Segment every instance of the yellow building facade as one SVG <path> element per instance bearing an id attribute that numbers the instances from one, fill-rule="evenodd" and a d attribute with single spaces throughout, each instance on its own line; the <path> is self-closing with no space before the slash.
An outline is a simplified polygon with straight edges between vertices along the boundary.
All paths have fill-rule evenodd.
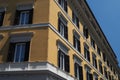
<path id="1" fill-rule="evenodd" d="M 20 79 L 27 80 L 82 80 L 119 80 L 120 73 L 117 59 L 115 54 L 108 42 L 105 36 L 86 2 L 82 0 L 4 0 L 0 0 L 0 80 L 17 80 L 15 79 L 22 80 Z"/>

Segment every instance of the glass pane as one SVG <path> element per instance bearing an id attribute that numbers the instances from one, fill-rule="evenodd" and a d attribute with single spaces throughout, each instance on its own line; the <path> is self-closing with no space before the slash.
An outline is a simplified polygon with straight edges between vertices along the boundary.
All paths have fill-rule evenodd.
<path id="1" fill-rule="evenodd" d="M 14 62 L 19 62 L 20 50 L 20 45 L 18 44 L 16 44 L 15 51 Z"/>
<path id="2" fill-rule="evenodd" d="M 25 12 L 21 12 L 20 17 L 20 24 L 28 24 L 29 22 L 29 11 L 23 11 Z"/>
<path id="3" fill-rule="evenodd" d="M 26 12 L 25 17 L 25 24 L 28 24 L 29 22 L 29 12 Z"/>
<path id="4" fill-rule="evenodd" d="M 21 44 L 21 50 L 20 53 L 21 51 L 20 56 L 19 62 L 20 60 L 20 62 L 24 61 L 25 53 L 25 44 Z"/>
<path id="5" fill-rule="evenodd" d="M 64 70 L 64 55 L 62 54 L 60 54 L 60 68 Z"/>
<path id="6" fill-rule="evenodd" d="M 24 61 L 25 53 L 25 43 L 18 43 L 17 45 L 16 43 L 15 51 L 14 62 L 20 62 Z"/>
<path id="7" fill-rule="evenodd" d="M 60 25 L 60 33 L 63 37 L 64 35 L 64 24 L 62 22 Z"/>

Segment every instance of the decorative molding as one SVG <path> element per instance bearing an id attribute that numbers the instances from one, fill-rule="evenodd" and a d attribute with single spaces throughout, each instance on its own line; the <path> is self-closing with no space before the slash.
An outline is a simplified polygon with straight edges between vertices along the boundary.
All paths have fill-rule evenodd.
<path id="1" fill-rule="evenodd" d="M 0 64 L 0 74 L 11 74 L 15 73 L 13 74 L 17 73 L 17 74 L 22 72 L 23 74 L 23 72 L 26 73 L 24 72 L 30 73 L 28 72 L 32 73 L 33 72 L 34 73 L 39 72 L 37 73 L 41 72 L 45 72 L 53 75 L 59 77 L 64 78 L 66 80 L 75 80 L 72 76 L 63 71 L 59 69 L 53 65 L 47 62 L 22 62 L 20 63 L 6 63 Z"/>
<path id="2" fill-rule="evenodd" d="M 25 42 L 30 41 L 33 35 L 33 32 L 27 32 L 23 33 L 16 33 L 10 34 L 10 42 Z"/>

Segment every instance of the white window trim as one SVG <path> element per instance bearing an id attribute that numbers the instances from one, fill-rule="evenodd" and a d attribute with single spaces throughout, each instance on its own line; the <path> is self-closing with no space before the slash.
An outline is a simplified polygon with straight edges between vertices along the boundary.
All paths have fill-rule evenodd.
<path id="1" fill-rule="evenodd" d="M 58 50 L 59 52 L 59 49 L 65 53 L 67 56 L 69 49 L 69 48 L 63 44 L 60 40 L 57 40 Z"/>
<path id="2" fill-rule="evenodd" d="M 81 66 L 82 65 L 82 61 L 77 55 L 73 55 L 74 63 L 76 63 L 80 65 Z"/>
<path id="3" fill-rule="evenodd" d="M 68 21 L 63 15 L 61 12 L 58 12 L 58 16 L 60 19 L 64 24 L 65 25 L 67 26 Z"/>

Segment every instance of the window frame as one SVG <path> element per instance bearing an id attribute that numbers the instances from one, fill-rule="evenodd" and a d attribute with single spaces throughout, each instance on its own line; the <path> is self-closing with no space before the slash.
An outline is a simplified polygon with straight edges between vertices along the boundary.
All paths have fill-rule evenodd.
<path id="1" fill-rule="evenodd" d="M 16 62 L 20 62 L 24 61 L 24 59 L 21 61 L 22 56 L 21 58 L 22 53 L 24 56 L 25 54 L 25 50 L 24 51 L 24 55 L 21 51 L 24 44 L 24 49 L 25 49 L 26 43 L 16 43 L 15 47 L 14 58 L 14 62 L 13 60 L 14 64 Z M 19 50 L 20 49 L 19 55 L 17 51 L 18 47 L 19 46 L 20 46 Z M 16 61 L 16 58 L 18 54 L 19 56 L 18 61 Z"/>
<path id="2" fill-rule="evenodd" d="M 80 52 L 81 52 L 81 47 L 80 40 L 80 36 L 74 29 L 73 32 L 73 45 L 76 50 Z"/>
<path id="3" fill-rule="evenodd" d="M 68 3 L 67 5 L 67 0 L 58 0 L 58 2 L 62 8 L 67 14 L 68 11 L 68 7 L 67 9 Z"/>
<path id="4" fill-rule="evenodd" d="M 93 62 L 93 66 L 97 69 L 97 62 L 96 55 L 94 53 L 92 57 L 93 59 L 92 58 Z"/>
<path id="5" fill-rule="evenodd" d="M 21 10 L 16 10 L 15 18 L 14 21 L 14 25 L 23 25 L 32 24 L 33 18 L 33 8 L 29 9 Z M 22 16 L 21 18 L 22 13 L 26 13 L 25 16 L 27 14 L 28 15 L 28 19 L 26 19 L 25 19 L 23 23 L 22 23 L 21 19 L 22 21 Z M 26 21 L 27 20 L 27 23 L 25 23 Z M 24 16 L 23 18 L 25 18 Z"/>
<path id="6" fill-rule="evenodd" d="M 68 39 L 68 28 L 67 24 L 68 22 L 64 16 L 60 13 L 58 13 L 58 31 L 62 37 L 64 37 L 67 41 Z M 62 29 L 61 27 L 62 24 Z"/>
<path id="7" fill-rule="evenodd" d="M 13 63 L 17 63 L 17 62 L 24 62 L 29 60 L 29 52 L 30 52 L 30 41 L 27 41 L 27 42 L 14 42 L 14 43 L 13 42 L 10 42 L 10 44 L 9 44 L 8 56 L 7 56 L 8 58 L 7 58 L 7 62 L 13 62 Z M 24 52 L 24 59 L 22 59 L 21 55 L 22 54 L 21 51 L 20 51 L 20 54 L 18 54 L 18 52 L 16 51 L 17 50 L 17 45 L 19 45 L 19 44 L 25 44 L 24 49 L 26 51 Z M 19 57 L 18 61 L 17 61 L 16 56 Z M 17 56 L 17 55 L 19 55 L 19 56 Z M 20 50 L 21 50 L 21 49 Z M 21 59 L 22 59 L 22 60 Z"/>
<path id="8" fill-rule="evenodd" d="M 79 25 L 79 19 L 75 13 L 76 12 L 72 11 L 72 19 L 73 23 L 78 27 L 76 28 L 80 28 Z"/>
<path id="9" fill-rule="evenodd" d="M 102 75 L 103 73 L 103 71 L 102 62 L 99 61 L 99 70 Z"/>
<path id="10" fill-rule="evenodd" d="M 20 12 L 20 16 L 19 25 L 22 25 L 29 24 L 29 21 L 30 11 L 29 11 L 25 10 L 27 11 L 22 11 Z M 28 15 L 28 20 L 27 18 Z M 25 19 L 22 19 L 23 18 Z M 27 21 L 26 22 L 26 20 L 27 20 Z M 22 23 L 22 21 L 23 21 L 23 22 Z"/>
<path id="11" fill-rule="evenodd" d="M 88 59 L 89 63 L 91 60 L 90 59 L 90 55 L 89 48 L 85 43 L 84 48 L 84 55 L 87 61 Z"/>
<path id="12" fill-rule="evenodd" d="M 70 62 L 69 62 L 69 55 L 68 55 L 69 48 L 65 46 L 60 40 L 57 40 L 57 45 L 58 45 L 58 66 L 60 69 L 69 73 L 70 72 Z M 63 59 L 62 62 L 61 62 L 60 57 L 61 55 L 64 57 L 62 58 Z M 63 63 L 61 67 L 61 63 Z M 63 58 L 64 58 L 64 59 Z"/>

